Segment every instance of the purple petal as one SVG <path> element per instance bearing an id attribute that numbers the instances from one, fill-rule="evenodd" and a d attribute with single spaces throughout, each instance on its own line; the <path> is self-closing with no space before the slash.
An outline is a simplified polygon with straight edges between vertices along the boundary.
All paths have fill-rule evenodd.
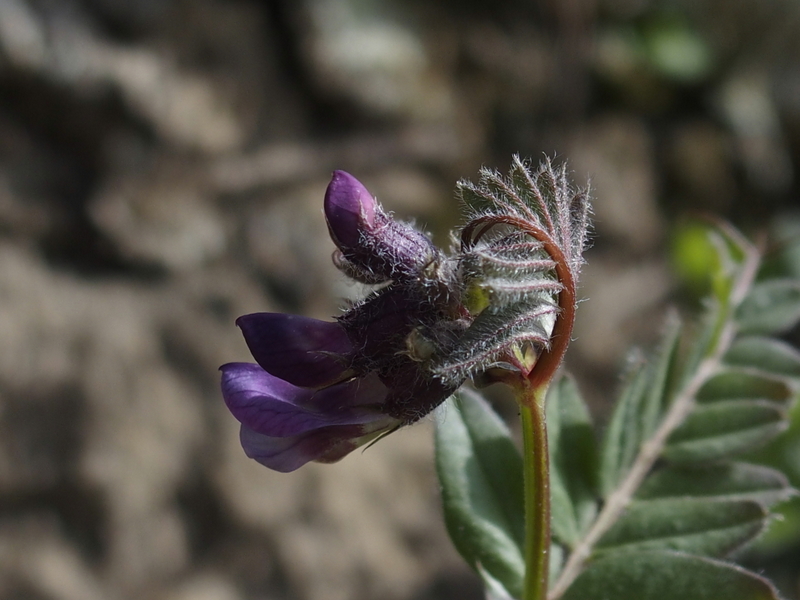
<path id="1" fill-rule="evenodd" d="M 240 440 L 246 455 L 269 468 L 281 472 L 289 472 L 295 470 L 308 462 L 315 460 L 328 463 L 337 461 L 353 450 L 375 438 L 382 432 L 396 426 L 397 422 L 384 417 L 383 421 L 368 426 L 348 425 L 330 427 L 295 436 L 278 438 L 263 435 L 242 424 L 240 434 Z"/>
<path id="2" fill-rule="evenodd" d="M 301 316 L 275 313 L 254 313 L 239 317 L 236 322 L 242 331 L 246 342 L 256 361 L 268 372 L 295 385 L 303 387 L 319 387 L 345 378 L 348 367 L 348 357 L 352 352 L 352 346 L 344 329 L 337 322 L 328 322 Z"/>
<path id="3" fill-rule="evenodd" d="M 354 177 L 346 172 L 336 170 L 333 174 L 332 179 L 326 191 L 324 205 L 324 210 L 331 236 L 338 247 L 343 250 L 357 247 L 363 230 L 371 228 L 374 224 L 376 205 L 376 201 L 366 188 Z"/>
<path id="4" fill-rule="evenodd" d="M 354 380 L 317 391 L 294 386 L 268 373 L 257 365 L 245 363 L 229 363 L 221 367 L 222 379 L 221 383 L 223 398 L 234 417 L 249 428 L 263 435 L 278 437 L 296 436 L 313 430 L 338 425 L 360 425 L 373 422 L 384 418 L 379 409 L 387 390 L 376 377 L 365 380 Z"/>

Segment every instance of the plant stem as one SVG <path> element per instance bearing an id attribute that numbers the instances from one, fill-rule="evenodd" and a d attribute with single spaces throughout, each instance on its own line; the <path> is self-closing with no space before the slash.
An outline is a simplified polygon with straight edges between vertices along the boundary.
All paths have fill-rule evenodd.
<path id="1" fill-rule="evenodd" d="M 551 536 L 550 521 L 549 457 L 545 417 L 545 400 L 547 385 L 534 388 L 527 383 L 520 391 L 520 402 L 523 436 L 525 517 L 525 559 L 526 567 L 525 584 L 522 600 L 546 600 L 548 591 L 549 556 Z"/>

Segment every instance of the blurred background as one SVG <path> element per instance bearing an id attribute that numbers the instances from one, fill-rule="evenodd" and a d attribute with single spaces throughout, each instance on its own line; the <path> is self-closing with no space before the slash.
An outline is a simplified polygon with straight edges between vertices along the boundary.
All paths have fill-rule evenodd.
<path id="1" fill-rule="evenodd" d="M 602 424 L 631 344 L 646 346 L 658 336 L 666 306 L 693 307 L 704 288 L 703 244 L 693 219 L 704 213 L 721 214 L 755 237 L 772 232 L 769 251 L 779 267 L 800 276 L 798 200 L 800 159 L 800 3 L 793 0 L 154 0 L 0 0 L 0 598 L 19 600 L 361 600 L 478 600 L 481 588 L 445 538 L 432 462 L 432 417 L 332 466 L 308 465 L 292 475 L 273 474 L 245 457 L 238 443 L 238 427 L 219 398 L 217 366 L 250 357 L 233 320 L 247 311 L 282 311 L 330 319 L 356 290 L 334 269 L 321 206 L 331 169 L 348 169 L 401 218 L 413 218 L 445 246 L 459 211 L 452 190 L 458 178 L 475 178 L 481 164 L 506 171 L 512 154 L 567 160 L 577 185 L 592 181 L 595 217 L 593 247 L 587 256 L 576 337 L 567 361 Z M 788 599 L 800 596 L 800 507 L 796 502 L 748 560 L 749 567 L 773 575 Z M 800 425 L 787 435 L 759 458 L 784 466 L 800 485 Z"/>

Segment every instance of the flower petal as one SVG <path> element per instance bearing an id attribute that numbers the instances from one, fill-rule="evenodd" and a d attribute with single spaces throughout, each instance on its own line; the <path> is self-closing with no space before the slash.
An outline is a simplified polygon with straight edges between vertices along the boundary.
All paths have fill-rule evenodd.
<path id="1" fill-rule="evenodd" d="M 329 463 L 337 461 L 355 449 L 395 426 L 396 422 L 385 417 L 382 422 L 367 426 L 349 425 L 329 427 L 290 437 L 272 437 L 260 434 L 243 424 L 240 431 L 240 440 L 246 455 L 268 468 L 281 472 L 293 471 L 310 461 L 317 461 Z"/>
<path id="2" fill-rule="evenodd" d="M 377 421 L 385 417 L 376 409 L 386 394 L 386 388 L 375 378 L 346 382 L 319 391 L 294 386 L 268 373 L 257 365 L 245 363 L 230 363 L 222 366 L 222 394 L 227 406 L 235 418 L 248 427 L 261 434 L 276 437 L 288 437 L 335 425 L 360 425 Z"/>
<path id="3" fill-rule="evenodd" d="M 348 355 L 352 353 L 352 346 L 344 329 L 337 322 L 328 322 L 301 316 L 275 313 L 254 313 L 239 317 L 236 323 L 242 330 L 245 340 L 254 358 L 265 370 L 279 378 L 301 387 L 319 387 L 345 378 L 348 367 Z"/>
<path id="4" fill-rule="evenodd" d="M 357 247 L 361 238 L 362 231 L 372 227 L 374 223 L 376 207 L 376 201 L 366 188 L 355 177 L 343 171 L 334 171 L 331 181 L 326 191 L 324 203 L 324 211 L 331 236 L 338 247 L 343 250 L 350 249 Z"/>

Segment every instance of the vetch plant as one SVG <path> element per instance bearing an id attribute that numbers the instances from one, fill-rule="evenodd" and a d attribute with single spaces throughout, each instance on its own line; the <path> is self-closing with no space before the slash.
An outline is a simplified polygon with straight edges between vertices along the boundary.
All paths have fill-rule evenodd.
<path id="1" fill-rule="evenodd" d="M 467 222 L 456 235 L 457 247 L 447 254 L 434 246 L 426 235 L 388 215 L 355 177 L 336 171 L 325 195 L 325 216 L 335 245 L 334 264 L 349 277 L 377 287 L 333 322 L 272 313 L 247 314 L 237 320 L 257 364 L 233 363 L 222 366 L 222 397 L 240 423 L 245 454 L 278 471 L 293 471 L 309 461 L 331 462 L 424 416 L 451 397 L 451 406 L 436 425 L 436 458 L 446 523 L 456 548 L 484 580 L 488 597 L 498 599 L 741 600 L 778 598 L 767 580 L 732 563 L 729 558 L 766 529 L 770 507 L 794 493 L 782 473 L 735 459 L 785 428 L 787 409 L 797 396 L 800 353 L 775 337 L 800 320 L 800 281 L 760 279 L 758 250 L 728 225 L 709 230 L 718 255 L 712 278 L 713 290 L 699 324 L 685 328 L 675 316 L 668 318 L 662 342 L 651 358 L 633 360 L 615 408 L 600 442 L 574 380 L 557 373 L 570 340 L 576 309 L 576 289 L 588 224 L 588 193 L 571 188 L 564 169 L 546 160 L 536 168 L 515 157 L 508 175 L 482 169 L 478 183 L 460 182 L 456 190 L 467 210 Z M 507 384 L 519 404 L 523 437 L 520 451 L 505 426 L 475 389 L 460 387 L 468 378 L 479 388 L 492 383 Z"/>

